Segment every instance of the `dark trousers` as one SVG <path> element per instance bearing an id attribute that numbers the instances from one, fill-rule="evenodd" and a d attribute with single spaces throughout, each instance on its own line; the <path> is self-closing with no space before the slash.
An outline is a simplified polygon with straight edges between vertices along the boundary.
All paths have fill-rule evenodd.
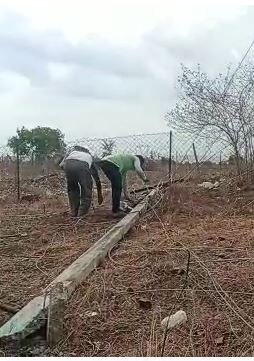
<path id="1" fill-rule="evenodd" d="M 122 177 L 120 172 L 117 166 L 112 163 L 108 161 L 104 160 L 99 162 L 99 165 L 109 180 L 110 180 L 112 189 L 112 209 L 113 213 L 114 213 L 118 212 L 120 208 L 120 204 L 122 189 Z"/>
<path id="2" fill-rule="evenodd" d="M 65 171 L 67 182 L 67 186 L 69 202 L 71 210 L 72 216 L 81 216 L 87 213 L 90 207 L 92 199 L 92 194 L 93 182 L 88 163 L 77 160 L 70 160 L 65 161 Z"/>

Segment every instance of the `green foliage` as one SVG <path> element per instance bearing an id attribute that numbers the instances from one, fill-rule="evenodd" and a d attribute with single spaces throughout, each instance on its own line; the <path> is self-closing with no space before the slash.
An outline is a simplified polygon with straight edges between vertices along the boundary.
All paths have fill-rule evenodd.
<path id="1" fill-rule="evenodd" d="M 47 127 L 37 127 L 29 130 L 24 127 L 17 130 L 17 135 L 10 138 L 9 139 L 7 144 L 12 150 L 16 154 L 18 146 L 20 156 L 30 157 L 35 160 L 39 160 L 48 156 L 54 156 L 58 152 L 63 152 L 66 146 L 64 142 L 64 134 L 58 129 L 54 129 Z"/>
<path id="2" fill-rule="evenodd" d="M 30 141 L 31 136 L 30 135 L 30 131 L 28 130 L 24 127 L 20 128 L 22 129 L 17 129 L 17 135 L 10 138 L 9 139 L 7 145 L 12 149 L 13 153 L 17 154 L 17 149 L 18 147 L 19 151 L 20 156 L 28 156 L 30 153 L 31 148 Z"/>

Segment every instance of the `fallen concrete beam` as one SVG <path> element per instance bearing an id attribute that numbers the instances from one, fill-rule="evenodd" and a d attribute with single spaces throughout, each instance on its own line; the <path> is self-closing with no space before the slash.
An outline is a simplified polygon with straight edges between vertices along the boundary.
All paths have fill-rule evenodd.
<path id="1" fill-rule="evenodd" d="M 63 283 L 58 283 L 54 285 L 56 286 L 51 288 L 49 295 L 50 298 L 49 303 L 47 315 L 47 332 L 46 336 L 47 340 L 47 344 L 51 347 L 59 343 L 63 337 L 64 329 L 64 317 L 66 305 L 66 300 L 64 296 Z"/>
<path id="2" fill-rule="evenodd" d="M 45 326 L 47 318 L 47 312 L 49 304 L 49 295 L 50 289 L 59 283 L 63 283 L 63 296 L 67 300 L 73 292 L 103 260 L 107 254 L 123 237 L 137 221 L 141 214 L 145 212 L 149 204 L 153 202 L 158 192 L 157 189 L 153 190 L 128 214 L 114 226 L 101 238 L 81 256 L 76 260 L 66 269 L 45 289 L 43 293 L 32 300 L 0 328 L 0 338 L 8 338 L 20 340 L 37 331 L 44 326 Z"/>

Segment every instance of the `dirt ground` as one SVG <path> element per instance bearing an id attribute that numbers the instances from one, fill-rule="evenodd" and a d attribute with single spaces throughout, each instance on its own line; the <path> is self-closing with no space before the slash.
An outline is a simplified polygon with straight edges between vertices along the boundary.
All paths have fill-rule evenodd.
<path id="1" fill-rule="evenodd" d="M 188 319 L 187 323 L 173 330 L 167 334 L 163 356 L 253 356 L 254 314 L 253 306 L 254 296 L 254 230 L 253 209 L 250 205 L 250 191 L 247 204 L 240 207 L 234 200 L 244 198 L 243 193 L 238 197 L 233 193 L 226 194 L 222 191 L 199 190 L 195 185 L 176 185 L 170 189 L 161 204 L 163 211 L 152 209 L 121 243 L 118 247 L 111 251 L 108 258 L 75 293 L 69 303 L 65 317 L 65 337 L 52 353 L 56 355 L 77 356 L 161 356 L 164 333 L 160 324 L 163 318 L 181 309 L 186 312 Z M 189 271 L 187 275 L 188 263 L 188 249 L 190 253 Z"/>
<path id="2" fill-rule="evenodd" d="M 61 343 L 46 354 L 61 356 L 161 356 L 164 334 L 160 324 L 163 318 L 181 309 L 186 312 L 188 321 L 167 334 L 163 356 L 253 356 L 254 313 L 253 309 L 254 291 L 254 224 L 253 215 L 254 193 L 252 189 L 233 189 L 203 190 L 191 181 L 173 186 L 165 193 L 156 207 L 151 209 L 116 248 L 112 250 L 103 264 L 92 273 L 88 280 L 79 287 L 68 302 L 65 317 L 65 333 Z M 2 185 L 1 200 L 1 219 L 0 250 L 2 258 L 1 266 L 1 302 L 22 306 L 33 297 L 115 223 L 110 216 L 110 206 L 108 202 L 101 209 L 95 204 L 86 220 L 75 222 L 68 217 L 64 182 L 59 189 L 59 179 L 41 180 L 42 184 L 23 183 L 23 192 L 41 195 L 37 201 L 15 205 L 11 185 Z M 158 180 L 162 175 L 151 173 L 149 179 Z M 10 315 L 2 312 L 0 322 L 6 321 Z M 132 178 L 133 188 L 141 184 Z"/>
<path id="3" fill-rule="evenodd" d="M 60 173 L 49 176 L 45 176 L 32 179 L 21 179 L 21 203 L 16 202 L 16 191 L 15 180 L 7 178 L 0 180 L 0 252 L 1 256 L 0 271 L 0 302 L 20 308 L 37 295 L 57 276 L 69 265 L 83 253 L 118 221 L 113 219 L 111 213 L 111 199 L 109 183 L 103 178 L 104 204 L 99 207 L 96 200 L 96 194 L 94 194 L 94 203 L 88 215 L 83 220 L 72 220 L 69 215 L 64 175 Z M 0 308 L 0 326 L 10 318 L 11 314 Z M 130 185 L 135 188 L 141 185 L 140 181 L 133 175 L 130 180 Z M 151 180 L 155 182 L 161 179 L 161 173 L 151 172 Z"/>
<path id="4" fill-rule="evenodd" d="M 46 212 L 44 213 L 41 200 L 30 204 L 28 209 L 27 205 L 8 208 L 1 209 L 1 221 L 0 244 L 1 257 L 0 272 L 1 285 L 0 298 L 1 302 L 21 307 L 38 294 L 62 271 L 85 251 L 115 223 L 110 214 L 110 210 L 101 208 L 97 208 L 93 211 L 84 219 L 77 221 L 70 218 L 67 205 L 63 197 L 59 197 L 53 200 L 44 199 L 44 203 L 46 207 Z M 4 323 L 11 315 L 0 309 L 0 325 Z"/>

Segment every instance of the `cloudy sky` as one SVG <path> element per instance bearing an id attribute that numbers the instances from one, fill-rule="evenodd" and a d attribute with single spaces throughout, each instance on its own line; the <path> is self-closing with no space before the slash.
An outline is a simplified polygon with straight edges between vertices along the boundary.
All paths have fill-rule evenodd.
<path id="1" fill-rule="evenodd" d="M 254 38 L 254 7 L 250 2 L 238 1 L 214 1 L 120 0 L 0 0 L 0 99 L 1 121 L 0 144 L 4 144 L 9 136 L 13 135 L 17 127 L 49 126 L 61 128 L 68 140 L 90 136 L 113 136 L 166 130 L 164 115 L 168 108 L 173 105 L 176 99 L 175 85 L 181 62 L 191 66 L 200 63 L 203 68 L 212 74 L 223 71 L 228 63 L 237 63 Z"/>

